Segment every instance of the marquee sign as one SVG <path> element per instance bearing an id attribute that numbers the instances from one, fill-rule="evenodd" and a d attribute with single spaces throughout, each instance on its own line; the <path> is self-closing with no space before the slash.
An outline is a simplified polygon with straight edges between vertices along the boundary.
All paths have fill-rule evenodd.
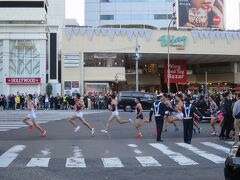
<path id="1" fill-rule="evenodd" d="M 36 85 L 41 83 L 41 78 L 6 78 L 6 83 L 9 84 L 15 84 L 20 85 L 20 84 L 24 85 L 28 85 L 31 84 Z"/>

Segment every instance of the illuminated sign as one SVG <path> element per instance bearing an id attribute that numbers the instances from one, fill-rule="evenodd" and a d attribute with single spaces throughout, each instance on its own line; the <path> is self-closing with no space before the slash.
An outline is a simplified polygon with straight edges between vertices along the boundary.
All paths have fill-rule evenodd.
<path id="1" fill-rule="evenodd" d="M 173 36 L 175 35 L 169 36 L 164 35 L 162 36 L 158 39 L 158 40 L 163 47 L 168 46 L 168 45 L 172 47 L 176 47 L 178 50 L 182 50 L 186 48 L 185 47 L 187 42 L 188 37 L 184 35 L 182 36 Z"/>
<path id="2" fill-rule="evenodd" d="M 9 84 L 40 84 L 41 82 L 41 78 L 6 78 L 6 83 Z"/>

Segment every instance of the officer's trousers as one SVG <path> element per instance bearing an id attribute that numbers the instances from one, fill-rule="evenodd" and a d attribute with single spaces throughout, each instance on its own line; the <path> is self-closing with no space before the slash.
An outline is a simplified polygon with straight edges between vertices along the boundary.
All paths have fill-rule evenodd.
<path id="1" fill-rule="evenodd" d="M 184 119 L 183 121 L 184 135 L 184 142 L 190 144 L 191 144 L 192 137 L 193 127 L 193 119 Z"/>
<path id="2" fill-rule="evenodd" d="M 157 141 L 160 141 L 161 140 L 161 136 L 164 122 L 164 117 L 162 116 L 159 116 L 155 117 L 157 132 Z"/>

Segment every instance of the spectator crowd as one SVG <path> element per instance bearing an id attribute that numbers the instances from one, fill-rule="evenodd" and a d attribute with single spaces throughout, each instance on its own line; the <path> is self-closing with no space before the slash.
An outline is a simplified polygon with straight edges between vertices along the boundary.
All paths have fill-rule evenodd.
<path id="1" fill-rule="evenodd" d="M 74 96 L 64 94 L 66 95 L 61 96 L 58 94 L 55 96 L 51 95 L 49 96 L 45 94 L 33 94 L 33 99 L 34 103 L 38 105 L 38 109 L 43 110 L 69 110 L 74 109 Z M 16 95 L 12 94 L 5 96 L 7 95 L 0 95 L 0 110 L 22 110 L 27 109 L 27 98 L 28 94 L 26 92 L 25 94 L 17 93 Z M 96 93 L 88 95 L 84 94 L 82 98 L 83 102 L 84 102 L 86 109 L 107 109 L 107 105 L 110 101 L 110 97 L 108 93 L 104 95 L 100 93 Z"/>

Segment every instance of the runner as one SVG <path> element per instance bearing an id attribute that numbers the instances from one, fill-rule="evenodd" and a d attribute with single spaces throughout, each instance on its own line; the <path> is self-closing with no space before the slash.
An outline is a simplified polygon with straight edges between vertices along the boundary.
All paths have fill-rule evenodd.
<path id="1" fill-rule="evenodd" d="M 81 96 L 80 94 L 76 94 L 75 98 L 74 101 L 75 99 L 75 104 L 74 106 L 76 110 L 76 114 L 75 115 L 71 117 L 70 122 L 70 123 L 75 127 L 74 132 L 78 132 L 80 128 L 81 127 L 76 124 L 76 120 L 79 118 L 82 123 L 88 128 L 90 129 L 92 136 L 94 136 L 95 130 L 88 122 L 84 119 L 82 111 L 83 110 L 85 109 L 84 103 L 80 100 Z"/>
<path id="2" fill-rule="evenodd" d="M 112 115 L 109 118 L 106 125 L 104 130 L 101 130 L 101 132 L 106 133 L 108 133 L 108 130 L 110 126 L 113 121 L 114 120 L 115 120 L 120 124 L 133 123 L 133 121 L 131 119 L 127 120 L 121 120 L 121 117 L 120 119 L 119 114 L 117 106 L 118 105 L 117 103 L 116 96 L 117 95 L 113 94 L 111 96 L 111 103 L 108 108 L 109 108 L 110 111 L 112 111 Z"/>
<path id="3" fill-rule="evenodd" d="M 139 97 L 136 97 L 135 100 L 136 106 L 136 110 L 137 116 L 135 122 L 135 126 L 137 130 L 136 137 L 142 137 L 142 132 L 141 134 L 140 128 L 144 123 L 148 123 L 148 121 L 145 117 L 144 119 L 143 112 L 143 110 L 141 102 Z"/>
<path id="4" fill-rule="evenodd" d="M 212 94 L 210 97 L 209 95 L 210 109 L 211 115 L 211 119 L 210 123 L 213 131 L 211 135 L 213 136 L 217 136 L 218 134 L 218 133 L 215 128 L 215 125 L 218 119 L 218 112 L 217 114 L 218 107 L 214 100 L 214 96 Z"/>
<path id="5" fill-rule="evenodd" d="M 168 117 L 172 115 L 172 111 L 171 113 L 170 109 L 172 109 L 172 104 L 170 100 L 170 96 L 169 95 L 164 93 L 165 94 L 160 94 L 162 97 L 162 101 L 166 106 L 169 110 L 169 111 L 166 112 L 164 116 L 164 131 L 167 132 Z"/>
<path id="6" fill-rule="evenodd" d="M 37 105 L 32 101 L 33 97 L 32 94 L 29 94 L 28 97 L 28 108 L 30 111 L 30 113 L 26 116 L 23 118 L 22 122 L 29 126 L 29 133 L 32 133 L 33 128 L 36 127 L 41 133 L 40 137 L 41 136 L 42 137 L 46 136 L 47 132 L 43 129 L 41 127 L 36 121 L 36 113 Z M 32 120 L 32 124 L 28 122 L 29 119 Z"/>
<path id="7" fill-rule="evenodd" d="M 177 94 L 175 98 L 176 100 L 176 104 L 175 111 L 177 112 L 172 113 L 174 114 L 168 117 L 168 122 L 173 124 L 175 128 L 175 132 L 178 132 L 179 130 L 179 128 L 177 126 L 176 121 L 179 121 L 183 119 L 183 115 L 182 111 L 183 105 L 182 96 L 181 94 Z"/>

